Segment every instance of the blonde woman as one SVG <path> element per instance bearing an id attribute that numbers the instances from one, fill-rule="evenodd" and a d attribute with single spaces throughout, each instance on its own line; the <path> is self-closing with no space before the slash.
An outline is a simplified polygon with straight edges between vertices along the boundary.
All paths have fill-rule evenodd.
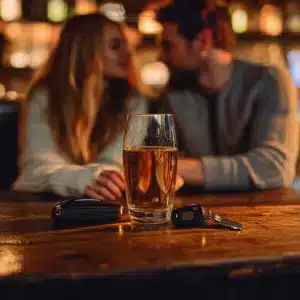
<path id="1" fill-rule="evenodd" d="M 26 104 L 25 132 L 21 162 L 21 173 L 14 185 L 15 190 L 37 192 L 48 191 L 64 196 L 86 196 L 99 199 L 107 199 L 116 200 L 121 194 L 125 187 L 123 176 L 121 171 L 122 157 L 122 138 L 127 113 L 143 113 L 147 111 L 147 104 L 144 100 L 132 97 L 132 89 L 129 83 L 131 59 L 127 44 L 120 25 L 99 14 L 76 16 L 67 21 L 63 29 L 57 46 L 43 69 L 39 73 L 30 90 Z"/>

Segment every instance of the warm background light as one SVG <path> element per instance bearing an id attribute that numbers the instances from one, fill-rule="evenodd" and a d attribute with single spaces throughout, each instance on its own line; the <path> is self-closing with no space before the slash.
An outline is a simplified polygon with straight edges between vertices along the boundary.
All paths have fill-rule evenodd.
<path id="1" fill-rule="evenodd" d="M 22 30 L 23 28 L 21 24 L 19 23 L 8 23 L 5 27 L 4 33 L 5 35 L 9 40 L 13 40 L 18 39 L 20 38 L 22 34 Z"/>
<path id="2" fill-rule="evenodd" d="M 20 52 L 15 52 L 11 54 L 10 59 L 10 65 L 15 68 L 24 68 L 28 67 L 30 63 L 30 59 L 29 55 L 25 52 L 18 51 Z"/>
<path id="3" fill-rule="evenodd" d="M 21 0 L 1 0 L 0 5 L 1 18 L 5 21 L 12 21 L 17 19 L 21 17 L 22 15 L 22 11 Z"/>
<path id="4" fill-rule="evenodd" d="M 87 14 L 92 13 L 97 11 L 97 5 L 95 0 L 76 0 L 75 5 L 75 13 L 78 14 Z"/>
<path id="5" fill-rule="evenodd" d="M 169 76 L 169 71 L 167 67 L 164 63 L 160 62 L 155 62 L 144 65 L 141 70 L 141 78 L 143 83 L 149 86 L 153 87 L 157 87 L 157 88 L 165 86 L 168 83 L 170 75 Z"/>
<path id="6" fill-rule="evenodd" d="M 277 36 L 281 34 L 283 30 L 283 21 L 282 17 L 281 12 L 278 8 L 272 5 L 264 5 L 261 11 L 260 16 L 259 22 L 260 30 L 265 34 L 272 36 Z"/>
<path id="7" fill-rule="evenodd" d="M 30 59 L 30 67 L 34 69 L 39 67 L 44 64 L 47 59 L 49 55 L 49 49 L 48 49 L 44 47 L 39 47 L 41 48 L 36 48 L 31 52 Z"/>
<path id="8" fill-rule="evenodd" d="M 155 35 L 161 33 L 162 29 L 162 27 L 160 23 L 155 19 L 155 12 L 150 10 L 148 10 L 143 12 L 139 15 L 138 28 L 141 33 L 145 35 Z"/>
<path id="9" fill-rule="evenodd" d="M 67 3 L 63 0 L 50 0 L 48 3 L 47 11 L 47 15 L 49 20 L 55 22 L 61 22 L 65 20 L 67 18 L 68 14 L 68 7 Z"/>
<path id="10" fill-rule="evenodd" d="M 101 5 L 99 9 L 106 17 L 116 22 L 124 22 L 126 18 L 126 14 L 125 9 L 123 5 L 119 3 L 106 3 L 102 5 Z"/>
<path id="11" fill-rule="evenodd" d="M 7 91 L 5 94 L 5 97 L 10 100 L 17 100 L 18 96 L 18 93 L 16 91 L 10 90 L 11 91 Z"/>
<path id="12" fill-rule="evenodd" d="M 35 43 L 36 44 L 47 44 L 51 38 L 52 32 L 52 26 L 47 23 L 42 22 L 40 23 L 29 24 L 28 32 L 30 32 L 32 33 L 32 37 L 31 41 Z"/>
<path id="13" fill-rule="evenodd" d="M 232 12 L 231 21 L 232 19 L 232 27 L 234 31 L 235 32 L 240 34 L 246 32 L 248 28 L 248 15 L 246 10 L 239 8 Z"/>
<path id="14" fill-rule="evenodd" d="M 56 27 L 49 24 L 49 23 L 44 22 L 34 23 L 10 23 L 5 26 L 4 35 L 10 40 L 18 43 L 22 41 L 26 43 L 31 43 L 33 42 L 45 44 L 50 43 L 53 36 L 56 30 Z"/>
<path id="15" fill-rule="evenodd" d="M 300 15 L 295 15 L 288 18 L 287 23 L 287 27 L 289 31 L 296 33 L 300 33 Z"/>
<path id="16" fill-rule="evenodd" d="M 34 69 L 42 65 L 46 60 L 51 50 L 56 44 L 59 34 L 61 26 L 59 25 L 52 25 L 46 22 L 22 23 L 13 22 L 6 25 L 4 33 L 6 38 L 10 41 L 9 47 L 7 47 L 3 60 L 4 64 L 18 69 L 27 68 L 32 68 Z"/>

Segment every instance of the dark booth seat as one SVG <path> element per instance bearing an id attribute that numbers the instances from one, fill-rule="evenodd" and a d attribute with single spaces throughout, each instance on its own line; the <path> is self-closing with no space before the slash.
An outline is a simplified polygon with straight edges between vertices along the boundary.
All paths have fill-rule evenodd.
<path id="1" fill-rule="evenodd" d="M 3 98 L 0 101 L 0 189 L 5 190 L 10 189 L 11 185 L 15 180 L 18 174 L 18 155 L 19 149 L 18 144 L 19 124 L 20 112 L 21 108 L 20 101 L 13 101 Z"/>

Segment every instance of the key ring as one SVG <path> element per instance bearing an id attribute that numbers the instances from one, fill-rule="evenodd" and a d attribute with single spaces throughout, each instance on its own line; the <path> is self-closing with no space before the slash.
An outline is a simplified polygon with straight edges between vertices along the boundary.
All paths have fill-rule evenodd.
<path id="1" fill-rule="evenodd" d="M 201 209 L 202 207 L 202 213 L 204 220 L 204 224 L 207 225 L 208 225 L 211 220 L 213 216 L 212 211 L 207 208 L 202 206 Z"/>

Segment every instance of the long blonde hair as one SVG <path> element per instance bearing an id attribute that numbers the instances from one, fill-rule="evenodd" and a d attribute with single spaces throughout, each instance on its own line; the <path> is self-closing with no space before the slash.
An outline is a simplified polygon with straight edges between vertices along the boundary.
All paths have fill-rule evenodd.
<path id="1" fill-rule="evenodd" d="M 99 52 L 101 56 L 101 44 L 104 25 L 108 23 L 121 27 L 118 23 L 112 21 L 100 14 L 94 14 L 75 16 L 68 20 L 63 28 L 58 44 L 44 67 L 38 74 L 34 81 L 32 91 L 39 86 L 45 86 L 48 91 L 49 98 L 46 112 L 53 135 L 60 149 L 70 157 L 76 164 L 83 164 L 92 161 L 96 156 L 116 135 L 124 126 L 124 121 L 119 123 L 116 119 L 117 115 L 127 114 L 126 98 L 118 102 L 118 106 L 104 97 L 104 89 L 103 72 L 101 68 L 101 61 Z"/>

